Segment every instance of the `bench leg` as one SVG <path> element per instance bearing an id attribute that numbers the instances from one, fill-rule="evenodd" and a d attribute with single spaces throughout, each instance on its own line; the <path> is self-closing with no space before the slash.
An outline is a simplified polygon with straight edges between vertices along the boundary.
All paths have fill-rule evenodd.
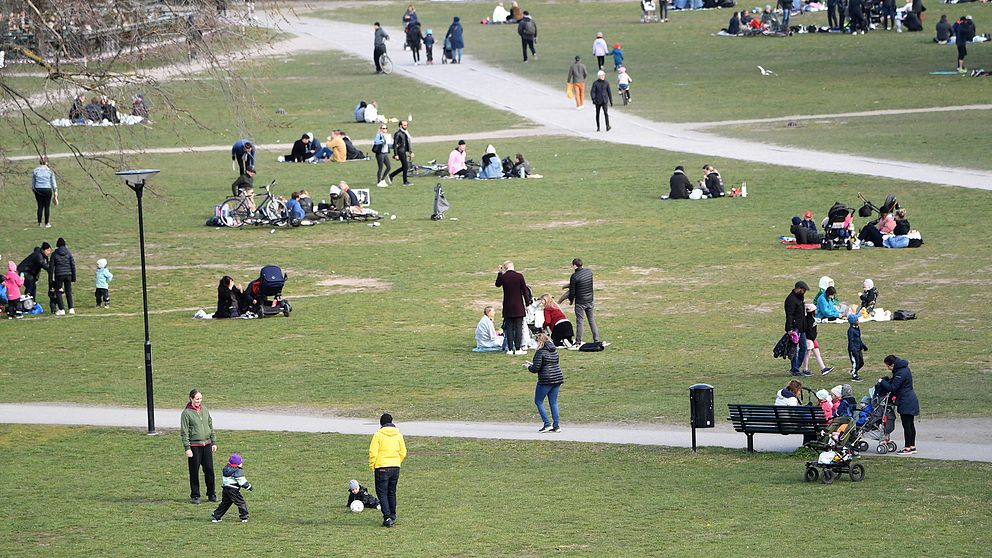
<path id="1" fill-rule="evenodd" d="M 754 433 L 749 433 L 751 434 L 746 434 L 748 442 L 747 443 L 747 449 L 749 453 L 753 453 L 754 452 L 753 439 Z"/>

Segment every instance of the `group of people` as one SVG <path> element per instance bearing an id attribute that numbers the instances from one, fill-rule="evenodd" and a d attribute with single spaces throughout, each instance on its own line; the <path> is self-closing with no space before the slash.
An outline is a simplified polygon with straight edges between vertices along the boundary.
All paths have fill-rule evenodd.
<path id="1" fill-rule="evenodd" d="M 73 285 L 77 280 L 76 261 L 64 238 L 59 237 L 54 248 L 47 242 L 43 242 L 19 263 L 9 259 L 0 291 L 5 302 L 5 310 L 8 318 L 13 319 L 20 318 L 27 314 L 38 314 L 44 312 L 43 307 L 37 302 L 37 286 L 43 273 L 48 276 L 48 286 L 49 312 L 58 316 L 75 314 L 73 291 Z M 101 258 L 96 261 L 94 274 L 95 304 L 96 308 L 110 308 L 110 284 L 113 278 L 106 259 Z"/>
<path id="2" fill-rule="evenodd" d="M 613 106 L 612 90 L 606 78 L 605 64 L 607 55 L 612 56 L 613 62 L 613 69 L 617 76 L 617 84 L 618 90 L 625 104 L 631 102 L 630 86 L 633 80 L 624 64 L 624 56 L 620 43 L 614 43 L 612 50 L 608 45 L 602 32 L 597 32 L 592 47 L 592 53 L 596 58 L 598 67 L 596 78 L 590 88 L 589 97 L 596 109 L 595 119 L 597 131 L 601 131 L 600 115 L 603 115 L 606 131 L 610 131 L 609 107 Z M 588 76 L 588 71 L 580 55 L 575 55 L 573 64 L 569 68 L 566 80 L 566 94 L 569 98 L 573 98 L 578 110 L 584 109 L 585 93 L 585 82 Z"/>
<path id="3" fill-rule="evenodd" d="M 344 130 L 336 129 L 326 139 L 328 145 L 322 146 L 312 132 L 304 133 L 299 139 L 295 141 L 290 154 L 279 156 L 277 162 L 317 163 L 323 161 L 342 162 L 350 160 L 363 160 L 368 159 L 365 153 L 358 149 Z"/>
<path id="4" fill-rule="evenodd" d="M 188 467 L 191 505 L 200 505 L 202 496 L 200 480 L 201 470 L 208 502 L 220 504 L 210 515 L 212 523 L 220 523 L 231 506 L 237 507 L 240 522 L 245 523 L 249 522 L 249 510 L 241 489 L 251 491 L 253 487 L 244 474 L 245 458 L 241 453 L 231 453 L 222 469 L 221 498 L 217 496 L 213 457 L 218 449 L 218 441 L 210 412 L 204 404 L 202 391 L 194 388 L 189 393 L 189 399 L 180 416 L 180 437 Z M 384 527 L 391 527 L 397 520 L 397 489 L 401 466 L 407 455 L 405 440 L 393 421 L 392 414 L 385 413 L 380 416 L 380 428 L 373 434 L 368 451 L 368 465 L 372 471 L 378 499 L 371 497 L 366 489 L 356 480 L 349 481 L 348 506 L 357 499 L 371 507 L 378 507 L 382 514 Z"/>
<path id="5" fill-rule="evenodd" d="M 875 386 L 868 392 L 876 398 L 891 397 L 898 411 L 904 434 L 904 447 L 896 455 L 911 455 L 917 453 L 915 417 L 920 414 L 920 404 L 913 385 L 913 379 L 908 361 L 890 353 L 883 359 L 883 363 L 891 375 L 879 378 Z M 831 390 L 822 389 L 815 392 L 816 402 L 812 403 L 822 408 L 828 425 L 827 432 L 840 432 L 857 422 L 857 415 L 868 412 L 863 408 L 871 404 L 872 397 L 865 398 L 860 405 L 854 396 L 853 389 L 850 384 L 835 385 Z M 786 387 L 776 393 L 775 406 L 800 406 L 802 397 L 801 393 L 805 388 L 800 380 L 793 378 Z"/>
<path id="6" fill-rule="evenodd" d="M 414 65 L 419 65 L 421 61 L 421 45 L 425 50 L 427 64 L 434 64 L 434 47 L 436 40 L 432 29 L 428 28 L 425 31 L 413 4 L 409 4 L 402 17 L 404 40 L 404 46 L 410 50 L 413 57 Z M 445 34 L 443 42 L 443 61 L 454 64 L 461 63 L 464 46 L 464 30 L 459 16 L 454 16 Z M 377 74 L 383 72 L 380 57 L 387 52 L 386 43 L 390 38 L 379 22 L 374 22 L 373 57 Z"/>
<path id="7" fill-rule="evenodd" d="M 447 165 L 448 174 L 451 178 L 480 179 L 525 178 L 532 175 L 532 166 L 521 153 L 516 153 L 513 160 L 508 159 L 501 160 L 493 144 L 488 145 L 481 159 L 481 164 L 478 171 L 468 166 L 468 162 L 466 158 L 467 144 L 466 140 L 459 140 L 458 144 L 449 154 Z"/>
<path id="8" fill-rule="evenodd" d="M 711 164 L 707 164 L 702 167 L 703 176 L 694 187 L 691 181 L 685 173 L 685 169 L 683 165 L 676 166 L 670 179 L 670 187 L 668 195 L 662 195 L 660 199 L 689 199 L 720 198 L 726 196 L 723 180 L 719 172 Z"/>
<path id="9" fill-rule="evenodd" d="M 132 96 L 132 106 L 130 118 L 119 113 L 115 101 L 104 95 L 95 95 L 87 102 L 84 94 L 80 93 L 73 101 L 68 112 L 68 120 L 73 125 L 101 124 L 132 124 L 138 121 L 149 119 L 149 107 L 142 94 Z"/>

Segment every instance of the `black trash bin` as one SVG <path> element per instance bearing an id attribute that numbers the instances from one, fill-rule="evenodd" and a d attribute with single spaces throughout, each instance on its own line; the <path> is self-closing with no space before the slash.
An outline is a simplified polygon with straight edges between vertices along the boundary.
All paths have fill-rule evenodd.
<path id="1" fill-rule="evenodd" d="M 692 433 L 692 445 L 694 452 L 696 449 L 696 428 L 712 428 L 715 426 L 714 409 L 714 391 L 713 386 L 706 384 L 696 384 L 689 387 L 690 403 L 690 418 Z"/>

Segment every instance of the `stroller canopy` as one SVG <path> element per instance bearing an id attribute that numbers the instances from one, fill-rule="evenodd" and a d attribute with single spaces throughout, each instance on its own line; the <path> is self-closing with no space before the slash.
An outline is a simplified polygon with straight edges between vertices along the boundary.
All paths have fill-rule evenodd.
<path id="1" fill-rule="evenodd" d="M 437 184 L 434 190 L 434 197 L 433 212 L 431 218 L 433 220 L 440 220 L 444 218 L 444 214 L 450 207 L 449 203 L 446 199 L 440 183 Z"/>

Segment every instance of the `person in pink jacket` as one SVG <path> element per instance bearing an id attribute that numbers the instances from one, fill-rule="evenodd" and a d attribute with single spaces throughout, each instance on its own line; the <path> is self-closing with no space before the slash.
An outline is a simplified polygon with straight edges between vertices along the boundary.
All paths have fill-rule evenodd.
<path id="1" fill-rule="evenodd" d="M 475 172 L 467 167 L 466 162 L 466 153 L 467 146 L 465 140 L 459 140 L 457 147 L 449 154 L 447 165 L 450 177 L 476 178 Z"/>
<path id="2" fill-rule="evenodd" d="M 13 261 L 8 261 L 8 270 L 4 277 L 3 283 L 7 291 L 7 300 L 6 311 L 8 319 L 20 318 L 21 314 L 18 310 L 19 300 L 21 296 L 21 292 L 20 288 L 24 285 L 24 280 L 17 272 L 17 264 Z"/>

